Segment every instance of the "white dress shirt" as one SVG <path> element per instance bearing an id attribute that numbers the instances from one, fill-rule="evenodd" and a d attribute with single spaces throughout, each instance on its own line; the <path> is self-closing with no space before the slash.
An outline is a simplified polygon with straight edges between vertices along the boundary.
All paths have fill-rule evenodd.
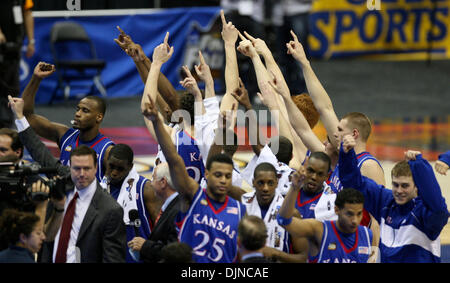
<path id="1" fill-rule="evenodd" d="M 80 229 L 86 213 L 88 209 L 92 199 L 95 193 L 97 185 L 97 180 L 95 179 L 89 186 L 85 188 L 80 190 L 76 188 L 68 194 L 66 200 L 64 209 L 66 211 L 69 204 L 77 191 L 79 196 L 76 202 L 75 213 L 70 234 L 70 237 L 67 250 L 67 263 L 74 263 L 78 262 L 76 254 L 76 244 Z M 53 263 L 55 260 L 56 254 L 58 246 L 61 226 L 55 238 L 53 254 Z"/>

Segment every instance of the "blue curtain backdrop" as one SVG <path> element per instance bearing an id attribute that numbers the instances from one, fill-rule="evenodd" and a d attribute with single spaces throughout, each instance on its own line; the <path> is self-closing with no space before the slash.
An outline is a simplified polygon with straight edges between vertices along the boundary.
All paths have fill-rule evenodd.
<path id="1" fill-rule="evenodd" d="M 170 34 L 169 44 L 174 47 L 175 51 L 171 59 L 163 66 L 162 71 L 175 86 L 179 89 L 179 70 L 184 63 L 185 50 L 189 36 L 194 29 L 208 29 L 218 18 L 220 7 L 198 7 L 196 8 L 181 8 L 156 10 L 147 14 L 99 16 L 49 17 L 35 17 L 36 54 L 31 58 L 22 57 L 21 72 L 21 92 L 25 88 L 32 75 L 34 68 L 39 61 L 54 62 L 50 47 L 50 31 L 55 22 L 68 20 L 78 22 L 84 27 L 94 43 L 98 58 L 106 61 L 106 67 L 102 73 L 101 78 L 107 90 L 108 97 L 117 97 L 141 95 L 143 91 L 144 86 L 133 62 L 116 44 L 113 39 L 117 37 L 119 33 L 115 26 L 119 26 L 130 35 L 135 42 L 141 44 L 145 52 L 150 58 L 154 47 L 163 42 L 167 30 Z M 47 103 L 57 85 L 57 75 L 54 74 L 42 81 L 40 88 L 36 97 L 36 103 Z M 57 96 L 61 99 L 62 93 Z"/>

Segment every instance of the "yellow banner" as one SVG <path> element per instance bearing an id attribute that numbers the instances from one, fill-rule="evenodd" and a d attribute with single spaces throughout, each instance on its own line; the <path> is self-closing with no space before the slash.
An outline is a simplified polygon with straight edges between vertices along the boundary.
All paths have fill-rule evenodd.
<path id="1" fill-rule="evenodd" d="M 432 58 L 450 58 L 450 17 L 449 12 L 450 0 L 315 0 L 311 17 L 311 32 L 309 38 L 309 43 L 312 56 L 324 58 L 360 55 L 396 55 L 393 57 L 407 57 L 423 59 L 432 53 Z"/>

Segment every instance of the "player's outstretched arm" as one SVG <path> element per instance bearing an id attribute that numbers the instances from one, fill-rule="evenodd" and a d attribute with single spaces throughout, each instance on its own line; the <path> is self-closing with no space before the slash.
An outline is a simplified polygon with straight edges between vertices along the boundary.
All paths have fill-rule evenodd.
<path id="1" fill-rule="evenodd" d="M 305 237 L 309 239 L 316 239 L 318 243 L 320 243 L 323 231 L 323 227 L 321 222 L 314 219 L 301 219 L 294 217 L 295 207 L 295 202 L 298 194 L 303 184 L 304 180 L 306 176 L 306 171 L 303 166 L 292 175 L 292 183 L 291 187 L 286 196 L 277 216 L 277 220 L 279 225 L 283 226 L 293 237 Z"/>
<path id="2" fill-rule="evenodd" d="M 183 159 L 179 156 L 175 147 L 169 135 L 164 127 L 164 124 L 162 120 L 159 116 L 155 106 L 150 97 L 145 104 L 142 113 L 148 120 L 152 122 L 156 136 L 161 147 L 161 149 L 169 165 L 171 178 L 176 190 L 185 196 L 190 200 L 192 199 L 198 189 L 198 183 L 188 175 Z"/>
<path id="3" fill-rule="evenodd" d="M 194 65 L 194 68 L 198 76 L 201 80 L 205 82 L 205 99 L 212 98 L 210 97 L 215 97 L 214 81 L 212 75 L 209 65 L 206 62 L 200 50 L 199 53 L 199 58 L 200 64 L 198 65 Z"/>
<path id="4" fill-rule="evenodd" d="M 34 114 L 35 97 L 40 85 L 41 81 L 55 72 L 55 66 L 44 62 L 39 62 L 36 66 L 33 72 L 31 79 L 22 94 L 22 99 L 24 100 L 24 104 L 23 113 L 27 119 L 31 127 L 35 130 L 37 134 L 45 138 L 58 143 L 60 138 L 64 135 L 63 134 L 70 128 L 62 124 L 56 123 L 50 121 L 46 118 L 40 115 Z"/>
<path id="5" fill-rule="evenodd" d="M 116 43 L 126 54 L 132 58 L 135 64 L 139 74 L 144 84 L 145 84 L 148 77 L 148 74 L 151 67 L 152 62 L 146 55 L 141 45 L 134 42 L 133 41 L 130 35 L 126 34 L 118 25 L 117 28 L 120 32 L 117 38 L 113 39 Z M 166 78 L 164 74 L 160 72 L 158 79 L 158 90 L 160 94 L 158 97 L 157 104 L 160 109 L 165 109 L 168 107 L 170 108 L 171 112 L 176 111 L 179 107 L 179 102 L 177 93 L 175 89 L 168 79 Z"/>
<path id="6" fill-rule="evenodd" d="M 325 127 L 333 145 L 338 149 L 339 143 L 334 137 L 334 134 L 337 130 L 337 126 L 339 121 L 334 110 L 332 102 L 329 96 L 314 72 L 309 61 L 306 56 L 302 45 L 293 31 L 291 33 L 293 40 L 286 44 L 288 50 L 288 54 L 290 54 L 300 63 L 308 90 L 311 97 Z"/>
<path id="7" fill-rule="evenodd" d="M 448 151 L 439 155 L 438 159 L 435 164 L 435 169 L 438 173 L 442 175 L 446 175 L 450 165 L 450 151 Z"/>
<path id="8" fill-rule="evenodd" d="M 225 111 L 230 110 L 233 104 L 236 103 L 235 99 L 229 94 L 238 87 L 239 72 L 236 53 L 235 45 L 238 37 L 239 32 L 235 26 L 231 22 L 227 22 L 224 15 L 224 11 L 222 9 L 220 12 L 222 24 L 222 30 L 221 34 L 224 42 L 225 56 L 225 85 L 226 91 L 224 96 L 221 101 L 220 110 L 221 112 Z"/>
<path id="9" fill-rule="evenodd" d="M 418 195 L 423 200 L 425 209 L 421 212 L 417 212 L 419 219 L 422 218 L 425 226 L 427 227 L 430 234 L 436 237 L 438 236 L 447 222 L 449 215 L 445 199 L 442 195 L 440 186 L 435 176 L 432 166 L 422 156 L 421 152 L 409 150 L 404 154 L 410 166 L 414 183 L 417 188 Z"/>

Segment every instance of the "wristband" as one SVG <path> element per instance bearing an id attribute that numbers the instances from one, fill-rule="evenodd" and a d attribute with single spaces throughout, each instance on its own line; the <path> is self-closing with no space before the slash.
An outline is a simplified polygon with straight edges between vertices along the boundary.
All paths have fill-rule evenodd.
<path id="1" fill-rule="evenodd" d="M 29 44 L 30 44 L 34 45 L 35 43 L 35 39 L 31 39 L 29 40 Z"/>
<path id="2" fill-rule="evenodd" d="M 276 214 L 278 215 L 276 216 L 278 224 L 282 226 L 286 226 L 290 224 L 291 223 L 293 218 L 292 217 L 288 218 L 285 218 L 280 215 L 281 214 Z"/>

